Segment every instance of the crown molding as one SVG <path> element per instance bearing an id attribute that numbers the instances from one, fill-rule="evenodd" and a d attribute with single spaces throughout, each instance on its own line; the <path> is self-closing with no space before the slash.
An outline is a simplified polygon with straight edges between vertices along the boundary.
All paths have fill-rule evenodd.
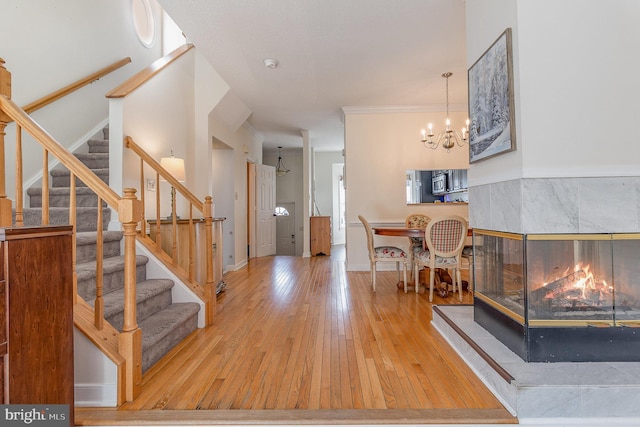
<path id="1" fill-rule="evenodd" d="M 341 108 L 344 114 L 365 114 L 388 113 L 414 113 L 437 112 L 442 112 L 446 110 L 446 106 L 440 104 L 435 105 L 407 106 L 344 106 Z M 449 104 L 449 111 L 460 112 L 467 112 L 467 104 Z"/>

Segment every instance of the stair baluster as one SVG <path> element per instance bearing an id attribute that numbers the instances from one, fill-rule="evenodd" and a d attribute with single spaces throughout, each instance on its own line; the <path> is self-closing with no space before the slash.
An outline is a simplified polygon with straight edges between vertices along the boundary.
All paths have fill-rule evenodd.
<path id="1" fill-rule="evenodd" d="M 41 220 L 43 225 L 49 224 L 50 217 L 49 186 L 49 172 L 48 157 L 49 151 L 43 147 L 42 172 L 42 213 Z"/>
<path id="2" fill-rule="evenodd" d="M 22 146 L 22 134 L 20 126 L 16 126 L 16 200 L 16 207 L 15 220 L 17 226 L 24 226 L 23 217 L 23 169 Z"/>
<path id="3" fill-rule="evenodd" d="M 96 233 L 96 297 L 94 305 L 95 315 L 95 325 L 98 330 L 102 330 L 104 326 L 104 300 L 103 295 L 104 273 L 104 247 L 103 228 L 102 226 L 103 222 L 102 199 L 98 196 L 97 216 L 98 214 Z"/>

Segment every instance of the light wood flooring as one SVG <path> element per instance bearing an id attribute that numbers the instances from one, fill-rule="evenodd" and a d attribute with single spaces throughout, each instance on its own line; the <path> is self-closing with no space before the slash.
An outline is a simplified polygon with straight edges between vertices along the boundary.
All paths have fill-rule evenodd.
<path id="1" fill-rule="evenodd" d="M 343 248 L 336 247 L 331 257 L 266 257 L 252 260 L 247 267 L 225 274 L 226 290 L 219 296 L 215 325 L 192 334 L 145 374 L 139 398 L 116 409 L 76 408 L 76 424 L 81 425 L 188 425 L 245 424 L 300 424 L 517 423 L 430 324 L 432 314 L 427 292 L 405 294 L 397 285 L 396 272 L 377 272 L 377 293 L 371 291 L 369 272 L 346 272 Z M 442 299 L 435 296 L 434 304 L 458 303 L 457 295 Z M 464 302 L 471 303 L 471 296 L 465 291 Z"/>

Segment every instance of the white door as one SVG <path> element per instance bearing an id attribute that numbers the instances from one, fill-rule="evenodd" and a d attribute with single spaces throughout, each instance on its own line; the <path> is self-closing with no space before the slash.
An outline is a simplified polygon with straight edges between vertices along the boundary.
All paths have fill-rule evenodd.
<path id="1" fill-rule="evenodd" d="M 256 226 L 257 244 L 257 257 L 275 255 L 276 251 L 276 225 L 275 206 L 276 190 L 275 181 L 275 167 L 260 164 L 256 166 L 256 184 L 257 222 Z"/>
<path id="2" fill-rule="evenodd" d="M 295 250 L 295 203 L 279 203 L 276 208 L 276 227 L 277 255 L 287 255 L 294 256 L 296 251 Z"/>

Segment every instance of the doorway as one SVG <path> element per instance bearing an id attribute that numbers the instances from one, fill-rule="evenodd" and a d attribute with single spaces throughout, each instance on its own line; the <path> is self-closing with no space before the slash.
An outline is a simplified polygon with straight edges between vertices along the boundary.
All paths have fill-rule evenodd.
<path id="1" fill-rule="evenodd" d="M 290 203 L 278 203 L 276 207 L 276 254 L 281 255 L 296 256 L 295 213 L 295 203 Z"/>

